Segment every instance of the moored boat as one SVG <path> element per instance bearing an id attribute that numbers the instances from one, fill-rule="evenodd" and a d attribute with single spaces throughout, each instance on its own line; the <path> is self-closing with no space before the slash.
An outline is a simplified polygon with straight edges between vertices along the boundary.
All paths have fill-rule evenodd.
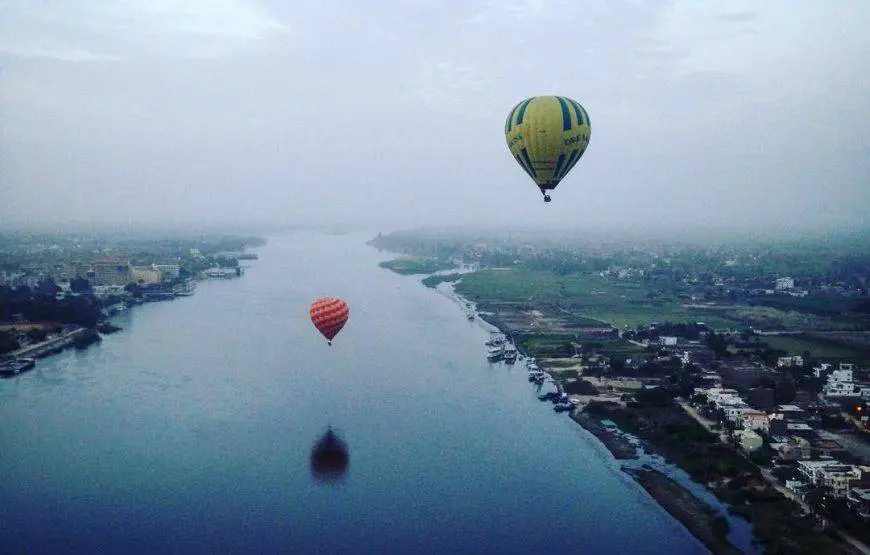
<path id="1" fill-rule="evenodd" d="M 5 377 L 12 377 L 29 370 L 35 367 L 36 360 L 32 358 L 20 358 L 0 364 L 0 376 Z"/>
<path id="2" fill-rule="evenodd" d="M 485 342 L 486 347 L 499 347 L 503 346 L 507 338 L 502 334 L 498 332 L 490 332 L 490 339 Z"/>
<path id="3" fill-rule="evenodd" d="M 487 347 L 487 359 L 491 361 L 495 361 L 500 359 L 504 354 L 504 349 L 503 345 L 493 345 Z"/>

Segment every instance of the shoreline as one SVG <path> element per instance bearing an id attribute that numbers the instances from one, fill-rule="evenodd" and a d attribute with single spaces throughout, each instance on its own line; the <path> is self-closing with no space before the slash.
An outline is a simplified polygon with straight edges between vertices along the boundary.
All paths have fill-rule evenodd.
<path id="1" fill-rule="evenodd" d="M 640 468 L 623 468 L 622 470 L 629 475 L 661 506 L 674 518 L 686 527 L 690 533 L 708 548 L 714 555 L 739 555 L 743 552 L 734 546 L 727 540 L 728 524 L 724 517 L 718 516 L 715 510 L 688 491 L 678 483 L 659 471 L 645 465 Z"/>
<path id="2" fill-rule="evenodd" d="M 663 473 L 644 464 L 639 469 L 621 465 L 620 470 L 633 478 L 651 498 L 715 555 L 738 555 L 743 552 L 728 541 L 729 524 L 714 508 L 686 488 Z M 638 447 L 621 434 L 617 426 L 608 426 L 603 423 L 604 418 L 584 411 L 584 406 L 568 411 L 569 418 L 597 439 L 616 461 L 631 461 L 639 459 Z M 435 291 L 454 301 L 461 309 L 468 305 L 478 306 L 455 291 L 455 281 L 444 284 L 445 291 L 436 285 Z M 505 325 L 497 319 L 489 320 L 475 309 L 475 316 L 487 325 L 510 337 Z M 564 386 L 563 379 L 546 368 L 540 367 L 555 381 Z M 516 345 L 521 354 L 530 357 L 520 345 Z"/>

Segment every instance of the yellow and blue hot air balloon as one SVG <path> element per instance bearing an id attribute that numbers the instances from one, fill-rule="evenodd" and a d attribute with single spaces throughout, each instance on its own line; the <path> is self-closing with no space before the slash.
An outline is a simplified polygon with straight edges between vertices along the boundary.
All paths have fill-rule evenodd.
<path id="1" fill-rule="evenodd" d="M 554 189 L 583 155 L 590 139 L 591 127 L 588 114 L 579 103 L 569 98 L 560 96 L 536 96 L 522 101 L 512 109 L 506 120 L 505 133 L 508 146 L 511 153 L 523 169 L 539 187 L 547 203 L 551 200 L 547 191 Z"/>

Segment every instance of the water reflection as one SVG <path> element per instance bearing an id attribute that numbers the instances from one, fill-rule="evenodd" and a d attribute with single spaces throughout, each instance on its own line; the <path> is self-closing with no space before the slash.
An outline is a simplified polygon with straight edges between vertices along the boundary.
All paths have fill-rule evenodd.
<path id="1" fill-rule="evenodd" d="M 312 447 L 310 468 L 312 477 L 316 482 L 329 483 L 340 481 L 344 478 L 349 465 L 349 454 L 346 442 L 337 435 L 330 426 L 326 433 Z"/>

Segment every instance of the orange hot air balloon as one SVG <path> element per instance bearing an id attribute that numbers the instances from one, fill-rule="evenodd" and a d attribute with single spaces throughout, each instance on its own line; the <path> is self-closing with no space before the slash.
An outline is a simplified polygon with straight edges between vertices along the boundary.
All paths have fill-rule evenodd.
<path id="1" fill-rule="evenodd" d="M 349 312 L 349 308 L 346 302 L 340 299 L 332 297 L 326 297 L 315 300 L 312 304 L 309 311 L 312 322 L 315 326 L 327 339 L 330 346 L 332 340 L 344 326 L 348 320 Z"/>

